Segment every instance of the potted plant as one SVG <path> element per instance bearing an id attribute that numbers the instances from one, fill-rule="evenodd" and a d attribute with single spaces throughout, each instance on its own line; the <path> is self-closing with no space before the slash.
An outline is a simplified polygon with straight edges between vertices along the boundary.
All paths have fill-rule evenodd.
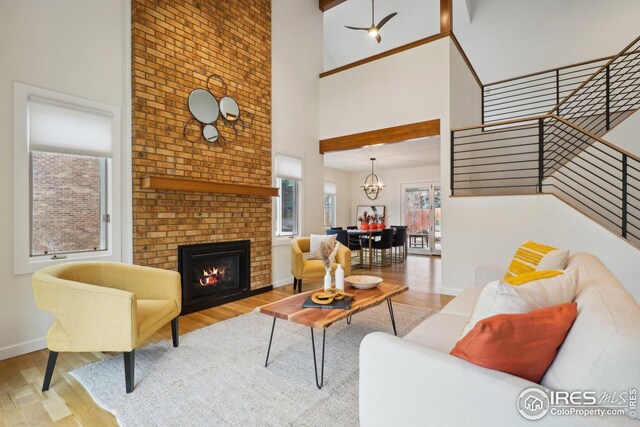
<path id="1" fill-rule="evenodd" d="M 380 216 L 378 219 L 378 229 L 382 230 L 386 228 L 385 222 L 385 216 Z"/>
<path id="2" fill-rule="evenodd" d="M 370 216 L 365 210 L 363 213 L 358 219 L 360 222 L 360 229 L 363 230 L 369 230 L 369 222 L 371 217 Z"/>

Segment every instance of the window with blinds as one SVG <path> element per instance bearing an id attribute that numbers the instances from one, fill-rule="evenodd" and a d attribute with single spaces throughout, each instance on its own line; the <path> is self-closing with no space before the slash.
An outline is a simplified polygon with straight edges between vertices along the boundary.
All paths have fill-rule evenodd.
<path id="1" fill-rule="evenodd" d="M 30 257 L 44 256 L 58 258 L 63 254 L 104 251 L 108 249 L 107 229 L 109 218 L 108 212 L 109 166 L 113 153 L 112 113 L 87 108 L 32 95 L 28 99 L 28 143 L 30 170 Z"/>
<path id="2" fill-rule="evenodd" d="M 336 184 L 331 182 L 324 182 L 324 198 L 323 211 L 324 227 L 332 227 L 336 226 L 336 192 L 337 194 Z"/>
<path id="3" fill-rule="evenodd" d="M 294 236 L 299 234 L 300 191 L 303 175 L 303 166 L 302 159 L 286 155 L 276 154 L 276 185 L 280 190 L 280 197 L 276 198 L 275 219 L 275 232 L 276 236 Z"/>

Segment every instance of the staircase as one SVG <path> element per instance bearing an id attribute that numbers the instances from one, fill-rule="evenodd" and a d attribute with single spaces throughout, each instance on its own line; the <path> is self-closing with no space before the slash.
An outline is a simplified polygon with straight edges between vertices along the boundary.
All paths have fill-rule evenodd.
<path id="1" fill-rule="evenodd" d="M 606 141 L 606 133 L 622 122 L 640 107 L 640 36 L 615 56 L 493 83 L 483 88 L 483 124 L 454 130 L 451 135 L 451 187 L 453 196 L 465 196 L 532 194 L 552 194 L 571 205 L 636 246 L 640 248 L 640 158 Z"/>

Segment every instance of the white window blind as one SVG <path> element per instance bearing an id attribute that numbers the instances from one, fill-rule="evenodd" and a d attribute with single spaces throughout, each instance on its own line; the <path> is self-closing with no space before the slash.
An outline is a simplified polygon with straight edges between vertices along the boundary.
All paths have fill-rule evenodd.
<path id="1" fill-rule="evenodd" d="M 337 192 L 336 184 L 332 182 L 325 182 L 324 185 L 324 194 L 331 195 L 335 195 Z"/>
<path id="2" fill-rule="evenodd" d="M 53 152 L 64 154 L 79 154 L 100 157 L 111 157 L 113 150 L 112 144 L 113 118 L 112 113 L 67 104 L 35 96 L 30 96 L 28 101 L 29 139 L 29 150 Z"/>
<path id="3" fill-rule="evenodd" d="M 302 168 L 302 159 L 280 154 L 276 154 L 276 173 L 277 177 L 282 178 L 288 178 L 290 179 L 301 180 L 303 175 Z"/>

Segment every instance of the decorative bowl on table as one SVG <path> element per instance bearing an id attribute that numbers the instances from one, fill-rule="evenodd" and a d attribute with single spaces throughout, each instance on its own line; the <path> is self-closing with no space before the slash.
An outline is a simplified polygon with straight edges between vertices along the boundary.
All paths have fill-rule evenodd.
<path id="1" fill-rule="evenodd" d="M 376 287 L 381 283 L 382 283 L 383 279 L 379 277 L 366 275 L 353 275 L 345 278 L 345 282 L 349 283 L 353 287 L 359 289 L 370 289 Z"/>

